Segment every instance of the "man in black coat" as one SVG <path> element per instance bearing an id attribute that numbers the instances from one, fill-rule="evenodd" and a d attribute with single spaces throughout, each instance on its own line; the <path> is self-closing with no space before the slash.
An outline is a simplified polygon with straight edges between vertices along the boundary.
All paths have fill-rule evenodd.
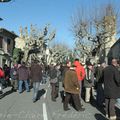
<path id="1" fill-rule="evenodd" d="M 116 99 L 119 98 L 120 98 L 120 91 L 119 93 L 120 89 L 120 77 L 119 72 L 117 68 L 117 61 L 116 59 L 112 59 L 112 64 L 107 67 L 103 70 L 103 74 L 104 86 L 105 102 L 105 105 L 106 117 L 110 117 L 111 120 L 116 120 L 115 105 Z"/>

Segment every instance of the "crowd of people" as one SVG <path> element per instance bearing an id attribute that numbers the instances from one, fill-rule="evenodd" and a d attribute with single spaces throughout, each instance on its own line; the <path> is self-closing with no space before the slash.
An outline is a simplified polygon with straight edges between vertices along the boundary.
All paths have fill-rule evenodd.
<path id="1" fill-rule="evenodd" d="M 106 118 L 111 120 L 115 120 L 117 119 L 115 106 L 119 107 L 120 109 L 120 64 L 119 60 L 113 58 L 110 65 L 108 65 L 104 62 L 103 62 L 96 64 L 92 64 L 90 61 L 83 65 L 84 64 L 80 63 L 78 59 L 74 59 L 76 60 L 73 63 L 69 62 L 67 63 L 64 71 L 63 72 L 63 85 L 65 93 L 63 104 L 63 108 L 65 111 L 70 110 L 69 105 L 70 104 L 71 105 L 72 104 L 74 108 L 78 111 L 84 111 L 85 109 L 84 107 L 83 109 L 82 98 L 85 102 L 86 103 L 90 103 L 94 99 L 96 103 L 97 107 L 102 108 L 105 110 L 105 114 Z M 95 94 L 96 92 L 96 96 L 95 98 Z"/>
<path id="2" fill-rule="evenodd" d="M 94 99 L 95 99 L 97 106 L 105 109 L 105 117 L 111 120 L 116 120 L 117 118 L 115 110 L 115 107 L 116 103 L 119 107 L 120 105 L 120 62 L 116 59 L 112 59 L 111 63 L 112 64 L 108 65 L 104 62 L 94 64 L 89 61 L 84 64 L 83 64 L 78 60 L 80 59 L 75 59 L 74 62 L 67 61 L 66 64 L 52 64 L 49 66 L 45 66 L 39 63 L 39 61 L 35 60 L 32 62 L 30 67 L 27 67 L 25 63 L 23 62 L 20 64 L 14 64 L 12 68 L 11 68 L 6 65 L 5 64 L 3 68 L 4 69 L 0 68 L 0 94 L 2 94 L 2 88 L 7 86 L 11 86 L 12 87 L 11 91 L 22 93 L 24 89 L 28 92 L 30 92 L 30 86 L 34 87 L 33 88 L 33 99 L 32 97 L 33 102 L 35 102 L 39 99 L 37 97 L 40 85 L 40 83 L 43 79 L 43 75 L 46 74 L 49 79 L 49 80 L 51 87 L 51 100 L 56 103 L 57 98 L 59 95 L 59 82 L 62 82 L 62 86 L 64 90 L 62 95 L 61 93 L 61 95 L 63 104 L 63 109 L 66 111 L 70 110 L 70 109 L 69 105 L 73 106 L 77 111 L 85 111 L 84 104 L 83 106 L 83 101 L 84 99 L 85 103 L 89 103 Z M 94 96 L 96 90 L 96 99 Z"/>
<path id="3" fill-rule="evenodd" d="M 3 68 L 4 69 L 0 68 L 0 91 L 1 95 L 3 93 L 3 89 L 10 86 L 11 87 L 11 91 L 13 92 L 17 92 L 17 90 L 20 95 L 25 89 L 28 92 L 30 92 L 30 87 L 32 86 L 34 91 L 33 94 L 33 102 L 36 102 L 37 98 L 37 95 L 39 88 L 40 83 L 42 79 L 43 72 L 44 68 L 43 70 L 43 65 L 40 65 L 39 62 L 40 61 L 34 60 L 31 65 L 30 67 L 27 67 L 25 63 L 25 62 L 20 63 L 22 64 L 13 64 L 13 66 L 11 68 L 9 67 L 5 64 L 3 67 Z"/>

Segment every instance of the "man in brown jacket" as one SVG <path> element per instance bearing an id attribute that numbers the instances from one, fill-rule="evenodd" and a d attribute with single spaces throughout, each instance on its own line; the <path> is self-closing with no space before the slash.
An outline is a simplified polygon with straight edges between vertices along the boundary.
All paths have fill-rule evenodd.
<path id="1" fill-rule="evenodd" d="M 42 69 L 41 64 L 40 66 L 38 62 L 40 61 L 35 60 L 33 64 L 31 66 L 31 74 L 30 74 L 33 85 L 33 102 L 36 102 L 37 101 L 37 97 L 39 89 L 40 83 L 42 79 Z"/>
<path id="2" fill-rule="evenodd" d="M 71 97 L 72 97 L 75 107 L 77 111 L 84 111 L 85 109 L 86 108 L 82 108 L 79 96 L 80 91 L 80 87 L 78 81 L 77 75 L 75 69 L 75 65 L 71 65 L 70 69 L 66 71 L 64 81 L 63 80 L 64 85 L 64 89 L 66 93 L 65 99 L 63 105 L 65 111 L 70 110 L 68 107 L 68 103 L 69 103 Z"/>

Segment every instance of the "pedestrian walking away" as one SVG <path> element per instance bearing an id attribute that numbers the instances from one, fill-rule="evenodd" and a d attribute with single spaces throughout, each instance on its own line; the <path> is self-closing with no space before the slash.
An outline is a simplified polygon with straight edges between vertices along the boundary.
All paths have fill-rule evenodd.
<path id="1" fill-rule="evenodd" d="M 31 80 L 33 84 L 33 102 L 36 102 L 38 99 L 38 92 L 40 88 L 40 83 L 42 79 L 42 75 L 43 77 L 42 72 L 42 68 L 38 60 L 34 60 L 32 64 L 31 65 L 31 69 L 30 74 Z"/>
<path id="2" fill-rule="evenodd" d="M 19 93 L 22 93 L 23 91 L 23 86 L 22 88 L 23 83 L 25 83 L 25 87 L 27 92 L 30 92 L 28 81 L 29 77 L 29 73 L 28 69 L 25 64 L 25 62 L 22 62 L 20 67 L 18 69 L 17 74 L 19 82 Z"/>

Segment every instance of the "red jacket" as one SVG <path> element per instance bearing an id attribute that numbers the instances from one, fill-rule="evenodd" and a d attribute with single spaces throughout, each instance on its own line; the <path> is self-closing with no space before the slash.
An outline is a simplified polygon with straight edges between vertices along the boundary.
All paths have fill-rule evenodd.
<path id="1" fill-rule="evenodd" d="M 78 80 L 82 80 L 80 81 L 84 80 L 85 74 L 85 70 L 83 66 L 78 62 L 80 61 L 74 61 L 74 65 L 76 66 L 76 69 L 75 69 L 77 73 Z"/>
<path id="2" fill-rule="evenodd" d="M 4 77 L 4 71 L 0 69 L 0 78 Z"/>

